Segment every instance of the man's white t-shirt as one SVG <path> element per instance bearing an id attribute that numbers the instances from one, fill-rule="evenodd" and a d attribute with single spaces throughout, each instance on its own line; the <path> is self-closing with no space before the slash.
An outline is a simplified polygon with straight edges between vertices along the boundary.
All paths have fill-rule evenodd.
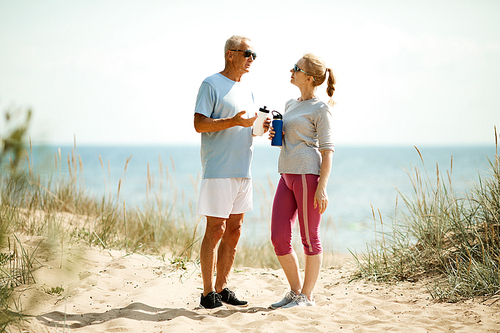
<path id="1" fill-rule="evenodd" d="M 236 126 L 222 131 L 201 133 L 201 159 L 203 170 L 203 178 L 251 178 L 250 172 L 253 149 L 252 127 L 246 127 Z M 246 111 L 245 118 L 255 116 L 255 110 L 253 93 L 245 83 L 232 81 L 220 73 L 216 73 L 204 80 L 200 87 L 196 101 L 195 112 L 210 118 L 217 119 L 232 117 L 241 111 Z"/>

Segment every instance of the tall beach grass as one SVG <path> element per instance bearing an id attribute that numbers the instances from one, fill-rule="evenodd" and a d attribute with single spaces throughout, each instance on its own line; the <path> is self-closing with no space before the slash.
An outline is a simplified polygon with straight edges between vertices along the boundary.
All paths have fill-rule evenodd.
<path id="1" fill-rule="evenodd" d="M 377 281 L 393 282 L 398 281 L 414 281 L 424 278 L 431 296 L 439 301 L 456 302 L 475 297 L 492 298 L 496 299 L 500 294 L 500 158 L 498 154 L 498 136 L 495 127 L 495 145 L 497 149 L 494 159 L 489 161 L 489 173 L 479 174 L 477 182 L 471 186 L 467 193 L 458 193 L 453 190 L 452 182 L 453 156 L 449 168 L 444 175 L 436 163 L 435 177 L 431 177 L 427 172 L 424 157 L 416 147 L 424 168 L 423 172 L 416 167 L 407 172 L 413 188 L 412 194 L 407 196 L 399 193 L 407 212 L 398 211 L 397 207 L 391 223 L 387 225 L 379 212 L 373 211 L 374 222 L 378 227 L 376 242 L 368 245 L 365 253 L 353 253 L 358 265 L 358 269 L 354 277 Z"/>
<path id="2" fill-rule="evenodd" d="M 75 142 L 70 154 L 62 157 L 60 149 L 52 154 L 53 167 L 49 173 L 36 171 L 33 161 L 33 148 L 26 136 L 26 130 L 31 116 L 30 112 L 25 122 L 1 138 L 0 172 L 0 329 L 22 317 L 22 304 L 16 303 L 12 296 L 17 286 L 34 283 L 33 272 L 41 265 L 36 259 L 38 247 L 28 251 L 23 245 L 21 235 L 43 236 L 48 246 L 64 247 L 66 243 L 82 242 L 105 249 L 121 249 L 129 253 L 137 252 L 160 256 L 177 268 L 188 259 L 196 263 L 199 259 L 199 243 L 203 235 L 204 221 L 194 211 L 195 204 L 178 193 L 175 181 L 175 163 L 172 159 L 166 164 L 159 155 L 157 174 L 151 172 L 148 164 L 146 187 L 146 201 L 142 207 L 128 205 L 120 194 L 126 183 L 127 167 L 132 156 L 124 161 L 123 175 L 116 184 L 111 184 L 110 165 L 99 156 L 103 173 L 104 195 L 92 196 L 86 188 L 83 164 Z M 399 212 L 397 202 L 394 218 L 388 226 L 379 211 L 372 209 L 377 231 L 376 243 L 368 245 L 366 253 L 353 254 L 359 266 L 354 278 L 363 278 L 375 281 L 413 281 L 424 278 L 429 282 L 429 291 L 436 299 L 453 302 L 476 296 L 495 297 L 499 294 L 500 264 L 500 160 L 497 153 L 490 163 L 490 174 L 479 176 L 478 183 L 465 195 L 454 193 L 452 186 L 453 159 L 444 177 L 436 164 L 435 180 L 426 172 L 424 158 L 417 149 L 424 166 L 423 174 L 418 168 L 411 169 L 408 174 L 414 190 L 411 196 L 399 195 L 408 212 Z M 239 243 L 235 265 L 240 266 L 279 268 L 271 242 Z M 256 186 L 257 193 L 267 204 L 261 213 L 262 219 L 269 219 L 274 186 L 270 181 L 268 187 Z M 199 179 L 192 178 L 194 188 L 199 188 Z M 334 261 L 325 256 L 325 266 Z M 333 222 L 324 221 L 334 227 Z"/>
<path id="3" fill-rule="evenodd" d="M 11 323 L 22 317 L 22 305 L 14 302 L 13 293 L 18 286 L 35 283 L 32 272 L 42 265 L 36 261 L 37 248 L 28 252 L 20 240 L 23 235 L 43 236 L 47 246 L 57 246 L 63 249 L 65 244 L 84 241 L 89 245 L 107 249 L 122 249 L 129 253 L 137 252 L 159 256 L 176 267 L 187 260 L 199 262 L 199 245 L 204 226 L 200 217 L 194 213 L 194 202 L 179 195 L 175 184 L 175 162 L 165 165 L 160 156 L 158 160 L 158 174 L 148 171 L 146 186 L 146 201 L 142 207 L 128 206 L 121 196 L 130 157 L 124 162 L 123 175 L 117 184 L 112 184 L 109 163 L 99 156 L 103 173 L 103 186 L 105 194 L 93 197 L 85 187 L 84 168 L 76 143 L 67 156 L 62 156 L 60 149 L 53 154 L 51 171 L 38 172 L 33 161 L 33 145 L 26 135 L 31 115 L 30 111 L 25 121 L 0 134 L 0 316 L 0 331 Z M 278 264 L 271 246 L 251 245 L 240 245 L 235 265 L 277 268 Z M 197 179 L 191 179 L 195 188 L 199 185 Z"/>

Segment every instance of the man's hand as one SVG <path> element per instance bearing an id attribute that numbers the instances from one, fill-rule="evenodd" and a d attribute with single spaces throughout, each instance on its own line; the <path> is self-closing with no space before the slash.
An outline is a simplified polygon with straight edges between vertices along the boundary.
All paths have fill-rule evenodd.
<path id="1" fill-rule="evenodd" d="M 199 133 L 210 132 L 214 132 L 224 130 L 236 126 L 251 127 L 257 118 L 257 112 L 253 118 L 244 118 L 243 115 L 246 114 L 246 111 L 240 111 L 234 116 L 229 118 L 215 119 L 210 118 L 195 112 L 194 119 L 194 124 L 195 130 Z"/>
<path id="2" fill-rule="evenodd" d="M 253 118 L 244 118 L 243 115 L 246 114 L 246 111 L 240 111 L 232 118 L 236 125 L 236 126 L 249 127 L 253 126 L 253 124 L 257 118 L 258 116 L 256 112 Z"/>
<path id="3" fill-rule="evenodd" d="M 271 126 L 271 120 L 270 118 L 266 118 L 263 125 L 264 129 L 264 133 L 268 132 L 270 130 Z"/>

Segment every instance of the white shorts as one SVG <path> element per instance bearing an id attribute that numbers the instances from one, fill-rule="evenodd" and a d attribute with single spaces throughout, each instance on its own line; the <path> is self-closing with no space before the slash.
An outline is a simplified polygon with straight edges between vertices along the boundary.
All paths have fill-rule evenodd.
<path id="1" fill-rule="evenodd" d="M 227 218 L 232 214 L 240 214 L 248 212 L 253 209 L 253 195 L 252 180 L 248 178 L 219 178 L 215 179 L 202 179 L 197 211 L 199 215 L 222 218 Z"/>

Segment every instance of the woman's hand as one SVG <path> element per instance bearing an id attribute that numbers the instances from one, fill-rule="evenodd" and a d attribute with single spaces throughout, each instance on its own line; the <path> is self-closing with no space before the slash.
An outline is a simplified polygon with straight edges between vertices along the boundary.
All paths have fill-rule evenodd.
<path id="1" fill-rule="evenodd" d="M 322 159 L 320 169 L 320 176 L 317 189 L 315 193 L 314 200 L 314 209 L 319 208 L 319 213 L 322 214 L 326 211 L 328 204 L 327 186 L 332 164 L 333 154 L 333 150 L 325 150 L 321 151 L 321 155 Z"/>
<path id="2" fill-rule="evenodd" d="M 269 140 L 272 140 L 274 138 L 275 134 L 274 128 L 270 125 L 269 128 Z"/>
<path id="3" fill-rule="evenodd" d="M 328 205 L 328 195 L 326 190 L 327 189 L 319 186 L 318 187 L 315 193 L 314 200 L 314 209 L 319 208 L 319 213 L 322 214 L 325 212 Z"/>
<path id="4" fill-rule="evenodd" d="M 274 137 L 276 132 L 275 132 L 273 127 L 270 124 L 269 129 L 269 140 L 272 140 Z M 284 130 L 282 133 L 283 140 L 285 136 Z"/>

